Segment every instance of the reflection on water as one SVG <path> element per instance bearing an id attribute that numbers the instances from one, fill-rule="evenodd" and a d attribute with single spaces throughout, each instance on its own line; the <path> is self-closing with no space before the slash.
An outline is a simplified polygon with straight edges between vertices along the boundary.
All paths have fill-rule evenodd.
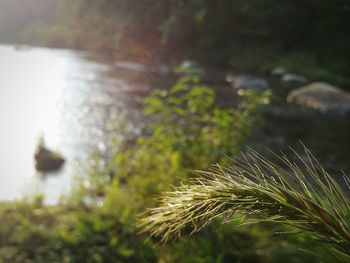
<path id="1" fill-rule="evenodd" d="M 106 64 L 97 62 L 87 58 L 84 54 L 69 51 L 41 49 L 41 48 L 17 50 L 10 46 L 0 46 L 0 120 L 1 124 L 0 139 L 0 199 L 12 199 L 33 191 L 41 191 L 45 193 L 49 202 L 55 200 L 62 193 L 68 190 L 75 170 L 75 157 L 84 158 L 84 154 L 97 146 L 102 150 L 106 148 L 105 142 L 109 141 L 107 135 L 106 128 L 111 121 L 118 116 L 119 110 L 127 106 L 132 108 L 132 101 L 125 92 L 126 89 L 138 89 L 136 82 L 132 85 L 112 76 L 112 68 Z M 38 138 L 43 135 L 49 148 L 60 151 L 68 161 L 62 170 L 53 176 L 47 176 L 42 181 L 34 169 L 33 156 Z"/>

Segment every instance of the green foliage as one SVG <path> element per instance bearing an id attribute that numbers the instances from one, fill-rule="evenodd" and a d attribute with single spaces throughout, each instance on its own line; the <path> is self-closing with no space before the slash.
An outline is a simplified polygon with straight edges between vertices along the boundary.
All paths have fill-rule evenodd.
<path id="1" fill-rule="evenodd" d="M 261 263 L 265 262 L 274 263 L 284 262 L 289 263 L 301 263 L 342 262 L 329 252 L 327 245 L 322 244 L 306 235 L 300 234 L 297 235 L 288 228 L 283 228 L 268 224 L 244 224 L 243 220 L 239 222 L 232 222 L 224 224 L 220 223 L 219 220 L 214 220 L 211 225 L 203 229 L 194 235 L 183 235 L 180 240 L 157 248 L 161 251 L 160 258 L 167 262 L 204 262 L 209 263 L 214 262 Z M 279 235 L 274 233 L 279 231 Z"/>
<path id="2" fill-rule="evenodd" d="M 181 78 L 175 85 L 168 90 L 156 90 L 145 102 L 145 115 L 150 118 L 150 122 L 145 131 L 145 135 L 138 138 L 134 147 L 123 148 L 116 156 L 116 180 L 127 182 L 127 186 L 129 190 L 133 187 L 139 196 L 139 202 L 149 202 L 149 198 L 159 193 L 163 189 L 168 189 L 170 185 L 180 178 L 188 178 L 190 171 L 194 169 L 205 169 L 211 163 L 219 162 L 224 155 L 232 155 L 239 150 L 253 123 L 259 117 L 259 108 L 268 102 L 269 91 L 261 93 L 249 90 L 245 92 L 241 101 L 236 109 L 225 109 L 215 106 L 215 93 L 213 89 L 199 82 L 199 78 L 190 75 Z"/>
<path id="3" fill-rule="evenodd" d="M 121 216 L 117 212 L 107 211 L 103 208 L 83 209 L 75 207 L 68 210 L 65 206 L 57 207 L 37 207 L 30 204 L 14 204 L 8 205 L 2 204 L 0 214 L 2 225 L 0 229 L 0 261 L 17 263 L 28 262 L 94 262 L 149 262 L 154 260 L 154 253 L 149 243 L 145 242 L 142 238 L 138 237 L 133 227 L 131 227 L 132 221 L 129 216 Z"/>
<path id="4" fill-rule="evenodd" d="M 217 222 L 213 227 L 209 227 L 204 231 L 195 236 L 189 237 L 183 237 L 180 242 L 176 242 L 171 246 L 163 247 L 162 259 L 166 262 L 200 262 L 204 263 L 217 262 L 238 262 L 255 263 L 264 262 L 264 255 L 258 251 L 264 245 L 261 241 L 261 236 L 262 232 L 254 233 L 255 230 L 246 228 L 245 231 L 241 231 L 231 225 L 221 225 Z"/>
<path id="5" fill-rule="evenodd" d="M 137 236 L 133 227 L 131 227 L 132 219 L 128 216 L 122 216 L 116 213 L 112 213 L 102 208 L 96 208 L 92 211 L 88 210 L 78 210 L 73 217 L 66 221 L 66 227 L 61 227 L 58 232 L 59 239 L 62 243 L 63 250 L 70 257 L 73 262 L 136 262 L 150 262 L 154 257 L 153 252 L 150 246 L 145 243 L 143 239 Z"/>
<path id="6" fill-rule="evenodd" d="M 266 228 L 252 225 L 238 228 L 231 224 L 221 225 L 217 222 L 197 235 L 190 237 L 184 237 L 181 241 L 165 246 L 156 245 L 140 236 L 134 228 L 134 215 L 125 208 L 121 208 L 118 203 L 127 207 L 132 200 L 128 197 L 114 192 L 117 196 L 115 202 L 107 199 L 103 207 L 92 207 L 83 209 L 76 207 L 47 207 L 31 203 L 1 204 L 0 209 L 1 226 L 0 231 L 0 262 L 11 262 L 15 263 L 30 262 L 36 263 L 45 262 L 151 262 L 159 261 L 172 262 L 245 262 L 249 263 L 270 262 L 280 262 L 281 258 L 286 262 L 318 262 L 315 256 L 302 253 L 292 243 L 311 248 L 320 255 L 326 250 L 317 243 L 303 237 L 298 240 L 292 237 L 289 243 L 284 239 L 274 237 L 271 227 Z"/>
<path id="7" fill-rule="evenodd" d="M 156 91 L 146 102 L 147 106 L 145 112 L 147 115 L 151 115 L 154 119 L 154 123 L 150 126 L 153 136 L 170 141 L 174 149 L 181 152 L 181 166 L 188 168 L 202 168 L 206 166 L 210 163 L 217 162 L 222 154 L 232 155 L 238 151 L 243 141 L 248 134 L 252 124 L 258 116 L 257 108 L 268 101 L 269 92 L 261 93 L 250 90 L 244 94 L 244 99 L 240 104 L 237 109 L 223 109 L 215 106 L 215 94 L 214 90 L 207 86 L 199 83 L 199 78 L 190 76 L 181 78 L 169 91 Z"/>

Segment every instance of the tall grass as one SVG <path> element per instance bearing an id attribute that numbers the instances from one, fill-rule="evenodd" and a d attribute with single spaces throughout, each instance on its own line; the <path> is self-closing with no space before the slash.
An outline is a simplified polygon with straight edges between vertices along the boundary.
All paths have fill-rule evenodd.
<path id="1" fill-rule="evenodd" d="M 217 165 L 207 172 L 199 172 L 199 178 L 193 179 L 190 184 L 177 187 L 174 191 L 164 193 L 159 207 L 149 209 L 139 222 L 139 226 L 145 231 L 166 241 L 171 237 L 179 235 L 190 226 L 193 232 L 198 231 L 207 225 L 215 218 L 223 215 L 223 220 L 232 219 L 237 212 L 259 221 L 279 223 L 294 227 L 312 235 L 324 242 L 328 243 L 330 247 L 350 258 L 350 202 L 345 192 L 335 180 L 322 167 L 306 147 L 303 156 L 294 153 L 298 161 L 292 161 L 282 154 L 273 162 L 252 150 L 238 158 L 234 159 L 234 164 L 226 168 Z M 350 178 L 344 174 L 343 179 L 350 191 Z"/>

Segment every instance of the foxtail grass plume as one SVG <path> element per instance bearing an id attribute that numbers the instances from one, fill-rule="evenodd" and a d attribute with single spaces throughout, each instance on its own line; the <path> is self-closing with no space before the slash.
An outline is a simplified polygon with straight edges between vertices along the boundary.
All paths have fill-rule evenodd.
<path id="1" fill-rule="evenodd" d="M 293 151 L 297 158 L 296 162 L 289 159 L 283 154 L 279 155 L 274 162 L 267 159 L 253 150 L 249 150 L 247 154 L 233 160 L 234 164 L 227 167 L 217 165 L 208 172 L 199 172 L 199 177 L 191 180 L 188 185 L 181 185 L 171 192 L 166 192 L 161 196 L 159 207 L 149 209 L 140 219 L 138 224 L 142 231 L 160 238 L 164 242 L 171 238 L 181 235 L 185 228 L 191 227 L 193 232 L 199 231 L 215 218 L 220 217 L 224 220 L 233 219 L 236 214 L 245 215 L 258 221 L 279 223 L 291 226 L 311 235 L 328 244 L 337 251 L 350 257 L 350 202 L 345 191 L 350 190 L 350 178 L 344 174 L 343 179 L 347 189 L 342 189 L 332 176 L 325 171 L 309 150 L 305 148 L 305 153 L 302 157 Z"/>

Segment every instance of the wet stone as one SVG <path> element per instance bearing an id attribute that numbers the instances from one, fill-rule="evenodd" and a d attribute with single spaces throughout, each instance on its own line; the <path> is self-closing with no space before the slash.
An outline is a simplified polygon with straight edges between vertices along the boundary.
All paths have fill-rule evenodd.
<path id="1" fill-rule="evenodd" d="M 262 90 L 268 88 L 269 84 L 268 83 L 265 79 L 259 77 L 248 75 L 230 75 L 225 79 L 236 89 L 257 89 Z"/>
<path id="2" fill-rule="evenodd" d="M 350 94 L 344 91 L 339 88 L 325 82 L 315 82 L 310 84 L 291 91 L 287 97 L 288 102 L 297 104 L 303 106 L 316 109 L 325 112 L 333 113 L 338 114 L 350 114 Z"/>
<path id="3" fill-rule="evenodd" d="M 306 84 L 308 82 L 307 78 L 301 75 L 289 73 L 282 75 L 282 81 L 286 82 L 287 83 L 291 83 Z"/>

